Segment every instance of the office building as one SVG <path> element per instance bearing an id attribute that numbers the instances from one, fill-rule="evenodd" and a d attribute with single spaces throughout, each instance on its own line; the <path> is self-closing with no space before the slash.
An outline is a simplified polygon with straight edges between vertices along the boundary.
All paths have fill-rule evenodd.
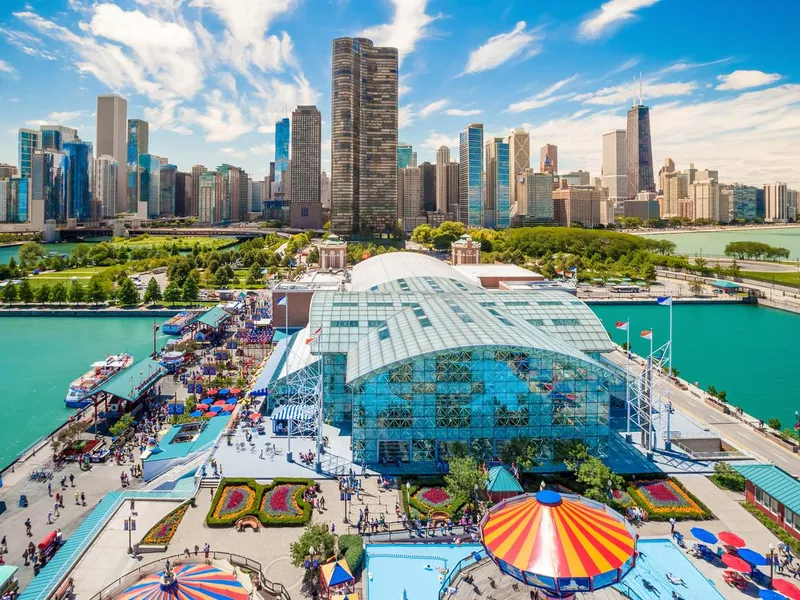
<path id="1" fill-rule="evenodd" d="M 396 48 L 376 47 L 368 39 L 338 38 L 333 41 L 332 82 L 332 229 L 337 233 L 353 235 L 390 232 L 396 225 L 398 209 L 397 188 L 398 74 L 398 53 Z"/>
<path id="2" fill-rule="evenodd" d="M 519 207 L 525 210 L 516 214 L 526 216 L 533 221 L 550 222 L 554 221 L 554 210 L 552 180 L 552 176 L 545 173 L 538 173 L 531 169 L 526 169 L 521 176 L 523 181 L 524 196 L 520 198 Z"/>
<path id="3" fill-rule="evenodd" d="M 188 203 L 186 209 L 186 216 L 191 217 L 199 217 L 198 207 L 199 197 L 200 175 L 208 171 L 206 167 L 202 165 L 194 165 L 192 168 L 192 194 L 191 203 Z"/>
<path id="4" fill-rule="evenodd" d="M 661 217 L 679 216 L 679 201 L 689 197 L 689 175 L 673 171 L 664 173 L 663 182 L 664 187 L 663 192 L 663 198 L 664 212 Z"/>
<path id="5" fill-rule="evenodd" d="M 715 222 L 719 222 L 719 186 L 716 180 L 702 179 L 704 180 L 696 179 L 689 187 L 689 196 L 694 205 L 694 219 L 706 219 Z"/>
<path id="6" fill-rule="evenodd" d="M 716 180 L 719 184 L 719 175 L 717 170 L 702 169 L 696 171 L 695 180 Z"/>
<path id="7" fill-rule="evenodd" d="M 436 210 L 440 212 L 446 212 L 447 198 L 447 187 L 448 183 L 446 175 L 447 166 L 450 162 L 450 151 L 449 147 L 443 145 L 437 150 L 436 159 Z"/>
<path id="8" fill-rule="evenodd" d="M 733 205 L 733 186 L 725 185 L 719 185 L 719 222 L 724 223 L 729 223 L 732 221 Z"/>
<path id="9" fill-rule="evenodd" d="M 275 185 L 276 183 L 275 195 L 283 199 L 285 192 L 284 178 L 290 157 L 290 147 L 291 129 L 289 117 L 286 117 L 276 122 L 275 127 Z"/>
<path id="10" fill-rule="evenodd" d="M 223 192 L 222 196 L 216 198 L 215 208 L 216 210 L 214 223 L 229 223 L 238 222 L 240 219 L 241 199 L 246 203 L 246 189 L 241 191 L 241 182 L 243 176 L 246 186 L 246 174 L 238 167 L 227 164 L 223 164 L 216 168 L 217 172 L 221 173 L 223 182 Z M 243 194 L 245 198 L 240 198 Z"/>
<path id="11" fill-rule="evenodd" d="M 25 178 L 0 178 L 0 223 L 25 223 L 29 221 L 30 193 L 30 180 Z"/>
<path id="12" fill-rule="evenodd" d="M 437 210 L 436 201 L 436 166 L 427 161 L 419 165 L 420 175 L 420 179 L 421 207 L 423 212 L 434 212 Z"/>
<path id="13" fill-rule="evenodd" d="M 39 201 L 43 203 L 44 219 L 60 222 L 66 222 L 67 216 L 67 193 L 68 171 L 69 166 L 66 154 L 62 152 L 51 150 L 39 150 L 34 154 L 32 166 L 32 174 L 31 178 L 32 184 L 31 196 L 33 201 Z"/>
<path id="14" fill-rule="evenodd" d="M 787 198 L 787 183 L 776 182 L 771 184 L 764 185 L 765 222 L 786 222 L 789 218 Z"/>
<path id="15" fill-rule="evenodd" d="M 670 158 L 666 158 L 663 165 L 660 169 L 658 175 L 658 191 L 663 194 L 665 190 L 665 178 L 667 174 L 675 172 L 675 165 L 674 161 Z"/>
<path id="16" fill-rule="evenodd" d="M 596 190 L 593 186 L 572 186 L 565 189 L 559 189 L 552 192 L 554 207 L 554 219 L 559 225 L 570 227 L 577 222 L 587 229 L 601 224 L 600 211 L 601 201 L 608 200 L 605 192 Z"/>
<path id="17" fill-rule="evenodd" d="M 117 214 L 117 203 L 119 164 L 112 156 L 102 155 L 95 158 L 92 181 L 93 211 L 95 218 L 114 218 Z M 125 205 L 125 211 L 129 208 Z"/>
<path id="18" fill-rule="evenodd" d="M 540 167 L 539 171 L 543 173 L 548 173 L 552 175 L 558 173 L 558 152 L 557 145 L 547 144 L 540 149 Z"/>
<path id="19" fill-rule="evenodd" d="M 591 185 L 591 180 L 590 173 L 582 170 L 568 172 L 559 178 L 569 186 L 587 186 Z"/>
<path id="20" fill-rule="evenodd" d="M 0 179 L 7 179 L 17 177 L 17 169 L 15 166 L 4 163 L 0 163 Z"/>
<path id="21" fill-rule="evenodd" d="M 99 95 L 97 99 L 96 122 L 96 142 L 95 151 L 98 156 L 103 155 L 112 156 L 120 165 L 127 164 L 127 101 L 122 97 L 115 95 Z M 127 198 L 130 179 L 118 178 L 118 206 L 121 198 Z M 137 211 L 133 201 L 139 198 L 134 196 L 131 200 L 130 211 Z"/>
<path id="22" fill-rule="evenodd" d="M 460 216 L 459 202 L 460 186 L 460 164 L 456 161 L 450 161 L 445 168 L 445 176 L 447 181 L 446 188 L 446 197 L 445 204 L 439 212 L 453 216 L 451 220 L 459 220 Z"/>
<path id="23" fill-rule="evenodd" d="M 133 164 L 137 163 L 139 154 L 149 154 L 149 122 L 138 119 L 128 119 L 127 124 L 127 164 Z"/>
<path id="24" fill-rule="evenodd" d="M 787 190 L 787 201 L 788 219 L 791 221 L 796 221 L 798 214 L 798 191 L 794 190 Z"/>
<path id="25" fill-rule="evenodd" d="M 509 148 L 509 190 L 510 206 L 514 207 L 524 203 L 522 197 L 525 192 L 523 177 L 523 173 L 530 168 L 530 134 L 521 128 L 515 128 L 511 134 L 506 138 Z"/>
<path id="26" fill-rule="evenodd" d="M 320 190 L 321 202 L 323 209 L 330 211 L 331 207 L 331 181 L 329 176 L 326 171 L 322 171 L 321 176 Z"/>
<path id="27" fill-rule="evenodd" d="M 509 144 L 502 138 L 497 137 L 487 142 L 485 149 L 485 156 L 486 164 L 484 194 L 483 219 L 483 226 L 492 229 L 501 229 L 508 228 L 510 224 L 510 201 L 509 152 Z"/>
<path id="28" fill-rule="evenodd" d="M 199 174 L 198 220 L 201 224 L 210 225 L 218 225 L 223 221 L 219 218 L 223 211 L 221 206 L 225 199 L 225 185 L 222 173 L 215 171 L 204 171 Z"/>
<path id="29" fill-rule="evenodd" d="M 763 187 L 756 189 L 756 220 L 764 220 L 766 215 L 765 196 L 765 191 Z"/>
<path id="30" fill-rule="evenodd" d="M 608 190 L 608 198 L 614 202 L 623 201 L 627 198 L 628 189 L 627 176 L 627 131 L 622 129 L 615 129 L 603 134 L 602 143 L 602 186 Z"/>
<path id="31" fill-rule="evenodd" d="M 290 221 L 292 227 L 303 229 L 318 229 L 322 227 L 322 210 L 320 194 L 321 164 L 321 137 L 322 119 L 319 110 L 314 106 L 297 106 L 292 115 L 291 136 L 291 178 Z"/>
<path id="32" fill-rule="evenodd" d="M 482 207 L 483 199 L 483 124 L 470 124 L 460 135 L 459 151 L 460 159 L 459 204 L 459 220 L 469 227 L 483 227 Z"/>
<path id="33" fill-rule="evenodd" d="M 682 172 L 687 175 L 688 181 L 688 185 L 691 185 L 696 180 L 697 170 L 694 165 L 694 163 L 690 163 L 687 169 Z"/>
<path id="34" fill-rule="evenodd" d="M 264 191 L 268 181 L 263 180 L 261 181 L 252 181 L 250 213 L 261 213 L 263 209 L 263 204 L 265 197 Z"/>
<path id="35" fill-rule="evenodd" d="M 20 178 L 31 178 L 32 164 L 34 153 L 41 148 L 41 132 L 36 130 L 21 128 L 18 133 L 18 161 Z"/>
<path id="36" fill-rule="evenodd" d="M 732 213 L 733 219 L 754 222 L 756 218 L 757 193 L 758 189 L 751 186 L 738 185 L 733 188 L 732 204 L 733 202 Z"/>
<path id="37" fill-rule="evenodd" d="M 404 142 L 398 142 L 397 153 L 397 166 L 399 170 L 411 166 L 417 166 L 414 164 L 412 165 L 413 155 L 414 154 L 412 145 Z"/>
<path id="38" fill-rule="evenodd" d="M 160 199 L 159 208 L 161 218 L 167 218 L 176 216 L 176 198 L 177 176 L 177 166 L 173 164 L 168 163 L 161 165 L 159 174 L 160 192 Z"/>
<path id="39" fill-rule="evenodd" d="M 41 148 L 45 149 L 61 151 L 64 143 L 71 142 L 78 138 L 77 130 L 70 127 L 59 125 L 40 125 L 41 137 Z"/>
<path id="40" fill-rule="evenodd" d="M 627 175 L 628 179 L 627 198 L 633 198 L 641 191 L 655 192 L 656 188 L 654 179 L 651 134 L 649 115 L 649 107 L 642 105 L 641 88 L 639 102 L 634 104 L 628 111 L 626 136 L 627 140 Z"/>
<path id="41" fill-rule="evenodd" d="M 399 204 L 402 206 L 402 220 L 405 231 L 410 232 L 419 224 L 422 211 L 421 196 L 421 176 L 419 167 L 407 167 L 398 171 L 398 178 L 400 182 L 398 191 L 401 195 Z"/>
<path id="42" fill-rule="evenodd" d="M 644 222 L 651 219 L 658 219 L 660 216 L 660 209 L 657 201 L 655 192 L 639 192 L 635 198 L 625 200 L 623 211 L 624 217 L 637 218 Z"/>
<path id="43" fill-rule="evenodd" d="M 138 203 L 142 209 L 146 207 L 145 217 L 151 219 L 157 219 L 161 214 L 161 189 L 160 176 L 162 163 L 161 162 L 161 157 L 149 154 L 140 154 L 138 158 L 138 173 L 139 185 L 138 183 L 139 194 Z"/>
<path id="44" fill-rule="evenodd" d="M 195 216 L 196 213 L 191 212 L 195 203 L 193 198 L 194 188 L 193 176 L 190 172 L 176 172 L 175 187 L 175 216 L 180 217 Z"/>
<path id="45" fill-rule="evenodd" d="M 91 182 L 93 161 L 92 143 L 83 141 L 77 140 L 63 144 L 64 153 L 66 153 L 68 164 L 67 199 L 67 218 L 74 218 L 81 222 L 91 221 L 93 217 L 92 194 Z"/>

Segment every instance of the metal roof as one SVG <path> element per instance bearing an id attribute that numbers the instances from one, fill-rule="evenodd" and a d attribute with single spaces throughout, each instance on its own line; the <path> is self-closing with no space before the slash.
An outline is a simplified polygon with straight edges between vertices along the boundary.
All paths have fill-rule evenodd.
<path id="1" fill-rule="evenodd" d="M 794 513 L 800 514 L 800 482 L 787 472 L 774 465 L 768 464 L 754 464 L 752 465 L 733 465 L 733 468 L 760 489 L 777 500 Z"/>
<path id="2" fill-rule="evenodd" d="M 429 276 L 456 280 L 468 284 L 472 284 L 470 280 L 447 264 L 436 258 L 424 254 L 411 252 L 389 252 L 368 259 L 353 266 L 351 290 L 362 291 L 399 279 Z"/>
<path id="3" fill-rule="evenodd" d="M 202 315 L 197 321 L 200 323 L 213 328 L 217 328 L 232 316 L 220 306 L 215 306 Z"/>
<path id="4" fill-rule="evenodd" d="M 129 368 L 119 373 L 98 388 L 94 393 L 103 391 L 117 397 L 133 402 L 141 396 L 164 376 L 167 372 L 166 368 L 153 359 L 147 358 L 136 363 Z"/>
<path id="5" fill-rule="evenodd" d="M 524 490 L 520 484 L 507 469 L 501 466 L 496 466 L 489 469 L 487 484 L 487 490 L 490 492 L 504 493 L 511 492 L 517 492 L 522 493 Z"/>

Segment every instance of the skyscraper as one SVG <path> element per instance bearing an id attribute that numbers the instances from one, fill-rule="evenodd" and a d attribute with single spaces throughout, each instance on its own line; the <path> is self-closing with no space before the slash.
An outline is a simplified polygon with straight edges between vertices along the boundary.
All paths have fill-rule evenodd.
<path id="1" fill-rule="evenodd" d="M 459 220 L 469 227 L 483 227 L 482 207 L 483 197 L 483 124 L 470 124 L 460 135 L 459 151 L 460 157 L 459 198 Z"/>
<path id="2" fill-rule="evenodd" d="M 115 95 L 99 95 L 97 99 L 96 124 L 96 137 L 97 141 L 95 149 L 97 156 L 104 155 L 112 156 L 120 165 L 127 164 L 127 101 L 122 97 Z M 122 177 L 118 177 L 118 199 L 127 198 L 128 190 L 128 181 Z M 136 208 L 131 197 L 131 210 L 135 212 Z"/>
<path id="3" fill-rule="evenodd" d="M 283 180 L 290 156 L 290 122 L 288 116 L 275 123 L 275 160 L 276 168 L 275 181 L 278 193 L 283 197 L 284 189 L 284 182 Z"/>
<path id="4" fill-rule="evenodd" d="M 0 223 L 24 223 L 29 220 L 30 194 L 30 183 L 29 179 L 21 178 L 0 179 Z"/>
<path id="5" fill-rule="evenodd" d="M 15 166 L 4 163 L 0 163 L 0 179 L 13 178 L 17 176 L 17 170 Z"/>
<path id="6" fill-rule="evenodd" d="M 417 166 L 412 164 L 412 154 L 414 154 L 412 145 L 404 142 L 398 142 L 397 155 L 398 162 L 397 166 L 399 170 L 410 166 Z"/>
<path id="7" fill-rule="evenodd" d="M 420 179 L 421 209 L 426 212 L 436 212 L 436 188 L 437 184 L 436 175 L 436 166 L 427 161 L 419 165 Z"/>
<path id="8" fill-rule="evenodd" d="M 117 179 L 119 171 L 119 164 L 112 156 L 102 155 L 95 159 L 92 181 L 93 211 L 95 218 L 114 218 L 117 213 Z M 125 210 L 120 212 L 127 212 L 127 204 Z"/>
<path id="9" fill-rule="evenodd" d="M 292 115 L 291 170 L 290 220 L 292 227 L 304 229 L 317 229 L 322 226 L 321 217 L 320 181 L 321 173 L 321 133 L 322 121 L 320 111 L 314 106 L 298 106 Z"/>
<path id="10" fill-rule="evenodd" d="M 540 173 L 558 174 L 558 150 L 556 145 L 546 144 L 540 150 Z"/>
<path id="11" fill-rule="evenodd" d="M 416 226 L 416 218 L 421 215 L 421 180 L 419 167 L 407 167 L 399 170 L 398 177 L 402 178 L 402 182 L 399 187 L 402 194 L 401 203 L 403 210 L 402 218 L 404 227 L 407 232 L 413 231 Z"/>
<path id="12" fill-rule="evenodd" d="M 665 159 L 664 164 L 659 171 L 658 176 L 658 189 L 661 194 L 665 191 L 665 182 L 664 180 L 667 174 L 675 172 L 675 162 L 669 157 Z"/>
<path id="13" fill-rule="evenodd" d="M 76 140 L 62 145 L 68 160 L 67 209 L 67 218 L 74 218 L 79 221 L 90 221 L 93 216 L 91 179 L 92 167 L 92 143 Z"/>
<path id="14" fill-rule="evenodd" d="M 222 197 L 217 197 L 216 206 L 216 222 L 237 222 L 240 218 L 240 186 L 241 178 L 244 176 L 246 183 L 246 175 L 240 168 L 228 164 L 224 164 L 217 167 L 216 171 L 222 174 L 223 186 L 223 193 Z"/>
<path id="15" fill-rule="evenodd" d="M 142 205 L 146 205 L 146 218 L 154 219 L 159 217 L 161 213 L 161 185 L 160 181 L 161 161 L 159 156 L 148 154 L 140 154 L 138 158 L 138 174 L 139 182 L 138 187 L 140 195 L 137 202 Z"/>
<path id="16" fill-rule="evenodd" d="M 449 147 L 443 145 L 437 150 L 436 159 L 436 210 L 440 212 L 447 212 L 447 188 L 448 182 L 446 174 L 446 170 L 450 160 L 450 151 Z"/>
<path id="17" fill-rule="evenodd" d="M 694 219 L 707 219 L 714 222 L 720 221 L 719 198 L 719 186 L 715 180 L 703 179 L 698 179 L 689 186 L 689 193 L 694 205 Z"/>
<path id="18" fill-rule="evenodd" d="M 501 138 L 497 137 L 487 142 L 485 156 L 486 164 L 483 213 L 483 226 L 491 229 L 508 227 L 510 223 L 509 186 L 509 144 Z"/>
<path id="19" fill-rule="evenodd" d="M 139 154 L 145 154 L 149 153 L 149 122 L 138 119 L 128 119 L 127 124 L 127 164 L 136 164 Z"/>
<path id="20" fill-rule="evenodd" d="M 733 218 L 741 220 L 752 221 L 756 220 L 756 206 L 757 188 L 749 186 L 735 186 L 733 190 Z"/>
<path id="21" fill-rule="evenodd" d="M 603 187 L 608 188 L 608 199 L 614 201 L 624 201 L 628 197 L 627 164 L 627 131 L 620 129 L 614 129 L 603 134 L 602 145 L 602 175 Z"/>
<path id="22" fill-rule="evenodd" d="M 224 193 L 223 174 L 216 171 L 204 171 L 199 174 L 198 218 L 199 222 L 203 224 L 215 225 L 221 222 L 219 216 L 222 211 L 218 204 L 222 204 Z"/>
<path id="23" fill-rule="evenodd" d="M 42 201 L 44 205 L 44 218 L 48 220 L 52 219 L 62 223 L 67 219 L 67 201 L 68 161 L 65 153 L 53 150 L 41 150 L 34 153 L 32 165 L 32 200 L 37 201 Z"/>
<path id="24" fill-rule="evenodd" d="M 18 134 L 18 161 L 20 178 L 30 178 L 32 169 L 32 162 L 35 151 L 41 148 L 41 132 L 36 130 L 21 128 Z"/>
<path id="25" fill-rule="evenodd" d="M 333 41 L 332 82 L 332 220 L 334 232 L 345 234 L 364 234 L 389 232 L 396 226 L 397 214 L 398 53 L 396 48 L 375 47 L 369 39 L 339 38 Z"/>
<path id="26" fill-rule="evenodd" d="M 76 129 L 60 125 L 43 125 L 40 127 L 41 135 L 41 147 L 44 149 L 57 150 L 59 151 L 63 149 L 63 144 L 69 142 L 73 141 L 78 137 Z"/>
<path id="27" fill-rule="evenodd" d="M 191 173 L 178 171 L 176 174 L 175 193 L 175 214 L 179 217 L 195 216 L 195 214 L 189 212 L 192 208 L 194 202 L 192 197 L 194 192 L 193 177 Z"/>
<path id="28" fill-rule="evenodd" d="M 252 190 L 250 212 L 255 213 L 261 213 L 263 208 L 263 202 L 265 198 L 264 192 L 266 183 L 263 179 L 262 181 L 252 181 Z"/>
<path id="29" fill-rule="evenodd" d="M 174 217 L 176 214 L 176 190 L 177 166 L 173 164 L 168 163 L 161 165 L 159 178 L 160 188 L 160 203 L 159 208 L 161 217 Z"/>
<path id="30" fill-rule="evenodd" d="M 518 214 L 526 215 L 530 218 L 536 221 L 550 222 L 554 220 L 554 211 L 552 181 L 552 175 L 545 173 L 537 173 L 532 169 L 528 169 L 523 173 L 524 183 L 525 197 L 520 199 L 519 203 L 525 206 L 524 211 L 518 212 Z"/>
<path id="31" fill-rule="evenodd" d="M 446 200 L 442 208 L 442 212 L 449 214 L 451 220 L 458 220 L 460 211 L 459 208 L 460 182 L 460 164 L 456 161 L 451 161 L 446 165 L 445 172 L 445 176 L 447 181 L 446 192 Z"/>
<path id="32" fill-rule="evenodd" d="M 651 134 L 649 116 L 649 107 L 642 105 L 641 90 L 639 101 L 628 110 L 626 135 L 627 139 L 627 175 L 628 179 L 627 198 L 634 198 L 641 191 L 656 192 L 654 177 L 652 151 Z"/>
<path id="33" fill-rule="evenodd" d="M 202 165 L 194 165 L 192 168 L 192 195 L 191 202 L 187 202 L 186 211 L 186 216 L 191 217 L 198 217 L 198 206 L 200 194 L 199 195 L 200 175 L 208 171 L 206 167 Z"/>
<path id="34" fill-rule="evenodd" d="M 515 206 L 520 202 L 524 203 L 525 199 L 524 197 L 525 189 L 522 179 L 523 172 L 530 168 L 530 134 L 521 128 L 517 128 L 506 138 L 509 148 L 509 191 L 510 205 Z"/>
<path id="35" fill-rule="evenodd" d="M 680 201 L 689 197 L 689 187 L 688 174 L 673 172 L 664 173 L 664 178 L 663 201 L 664 209 L 661 216 L 680 216 Z"/>
<path id="36" fill-rule="evenodd" d="M 789 218 L 787 198 L 787 183 L 777 182 L 770 184 L 763 185 L 765 212 L 764 219 L 768 222 L 784 222 Z"/>

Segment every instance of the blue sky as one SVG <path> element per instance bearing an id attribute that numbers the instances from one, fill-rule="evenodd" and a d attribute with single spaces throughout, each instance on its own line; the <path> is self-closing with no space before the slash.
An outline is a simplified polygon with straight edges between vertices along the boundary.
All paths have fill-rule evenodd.
<path id="1" fill-rule="evenodd" d="M 434 160 L 438 146 L 448 144 L 457 157 L 457 134 L 468 122 L 484 122 L 487 137 L 504 135 L 518 125 L 530 130 L 534 157 L 543 143 L 558 144 L 560 171 L 581 168 L 600 175 L 601 134 L 611 128 L 624 128 L 633 75 L 643 75 L 645 103 L 650 104 L 655 163 L 670 155 L 682 169 L 691 161 L 699 168 L 719 169 L 722 181 L 759 184 L 780 179 L 800 188 L 800 84 L 797 37 L 800 3 L 787 0 L 764 0 L 758 10 L 741 0 L 560 0 L 161 0 L 3 0 L 0 11 L 0 162 L 17 163 L 16 130 L 52 121 L 75 126 L 82 138 L 95 141 L 95 95 L 116 92 L 128 97 L 128 114 L 151 122 L 150 150 L 187 170 L 198 163 L 213 167 L 224 162 L 240 165 L 260 179 L 274 158 L 274 122 L 298 104 L 315 103 L 323 113 L 323 165 L 330 164 L 330 41 L 337 36 L 364 35 L 399 48 L 401 57 L 400 140 L 413 143 L 420 160 Z"/>

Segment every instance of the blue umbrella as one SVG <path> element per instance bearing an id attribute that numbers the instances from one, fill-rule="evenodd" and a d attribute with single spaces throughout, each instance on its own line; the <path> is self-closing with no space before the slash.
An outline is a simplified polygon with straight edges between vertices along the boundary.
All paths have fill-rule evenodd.
<path id="1" fill-rule="evenodd" d="M 200 411 L 198 410 L 191 413 L 190 414 L 191 417 L 200 417 L 204 414 L 203 411 Z"/>
<path id="2" fill-rule="evenodd" d="M 211 406 L 209 409 L 209 411 L 218 413 L 223 411 L 223 407 L 221 406 Z"/>
<path id="3" fill-rule="evenodd" d="M 228 389 L 221 389 L 220 391 L 219 389 L 218 395 L 222 396 L 226 396 L 230 395 L 230 390 Z"/>
<path id="4" fill-rule="evenodd" d="M 717 537 L 712 533 L 702 528 L 695 527 L 690 530 L 693 537 L 698 540 L 705 543 L 712 544 L 717 544 Z"/>
<path id="5" fill-rule="evenodd" d="M 749 563 L 756 566 L 765 566 L 769 564 L 765 556 L 753 550 L 746 548 L 742 548 L 737 550 L 737 555 L 744 560 Z"/>
<path id="6" fill-rule="evenodd" d="M 759 590 L 759 597 L 765 600 L 786 600 L 786 597 L 778 593 L 773 590 L 765 589 Z"/>
<path id="7" fill-rule="evenodd" d="M 231 414 L 232 413 L 227 411 L 223 411 L 217 414 L 220 416 L 230 416 Z"/>

